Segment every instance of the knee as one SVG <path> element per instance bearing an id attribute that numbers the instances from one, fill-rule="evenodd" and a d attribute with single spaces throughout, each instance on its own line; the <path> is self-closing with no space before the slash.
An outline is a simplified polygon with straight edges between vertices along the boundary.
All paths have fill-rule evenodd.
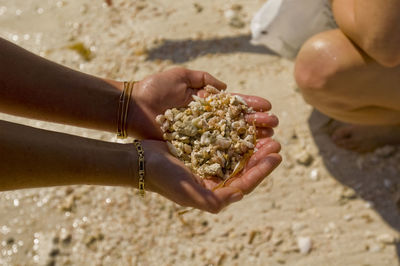
<path id="1" fill-rule="evenodd" d="M 338 49 L 330 36 L 329 33 L 321 33 L 308 40 L 302 47 L 296 59 L 294 76 L 297 84 L 306 100 L 309 100 L 317 92 L 327 91 L 339 70 L 338 53 Z"/>

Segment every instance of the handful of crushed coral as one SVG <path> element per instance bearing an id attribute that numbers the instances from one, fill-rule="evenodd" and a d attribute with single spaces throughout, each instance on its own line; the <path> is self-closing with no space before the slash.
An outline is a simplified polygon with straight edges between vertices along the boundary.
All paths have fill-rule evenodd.
<path id="1" fill-rule="evenodd" d="M 222 91 L 222 92 L 211 86 L 206 86 L 205 89 L 210 95 L 204 99 L 193 94 L 193 101 L 189 104 L 187 108 L 175 108 L 166 110 L 165 113 L 157 116 L 156 120 L 164 133 L 163 137 L 167 142 L 168 147 L 171 153 L 179 159 L 196 174 L 203 178 L 207 178 L 213 176 L 226 180 L 240 172 L 248 159 L 254 151 L 256 142 L 256 127 L 246 122 L 245 118 L 245 114 L 254 112 L 240 96 L 232 95 Z"/>

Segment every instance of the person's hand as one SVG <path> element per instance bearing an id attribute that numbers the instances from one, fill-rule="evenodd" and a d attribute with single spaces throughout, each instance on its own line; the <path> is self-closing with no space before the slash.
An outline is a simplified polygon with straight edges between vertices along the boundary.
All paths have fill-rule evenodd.
<path id="1" fill-rule="evenodd" d="M 250 158 L 242 172 L 228 182 L 224 187 L 216 188 L 222 181 L 215 179 L 202 179 L 194 174 L 179 160 L 170 154 L 165 142 L 148 140 L 142 141 L 146 159 L 146 190 L 155 192 L 173 201 L 182 206 L 195 208 L 213 213 L 217 213 L 231 203 L 241 200 L 245 194 L 249 193 L 267 176 L 278 166 L 281 161 L 281 157 L 278 153 L 280 150 L 280 144 L 269 138 L 259 139 L 257 146 L 258 151 L 253 154 Z"/>
<path id="2" fill-rule="evenodd" d="M 148 139 L 162 139 L 162 132 L 159 125 L 155 121 L 156 116 L 165 112 L 165 110 L 175 107 L 178 108 L 187 106 L 192 100 L 192 95 L 197 94 L 201 96 L 206 92 L 200 90 L 207 85 L 211 85 L 220 90 L 224 90 L 227 85 L 206 72 L 197 71 L 181 68 L 173 68 L 173 69 L 146 77 L 145 79 L 135 84 L 132 94 L 132 106 L 130 109 L 128 117 L 128 133 L 140 137 Z M 244 99 L 257 113 L 248 115 L 248 121 L 255 124 L 258 129 L 258 137 L 267 137 L 272 136 L 273 132 L 272 127 L 277 126 L 278 120 L 275 116 L 265 113 L 271 109 L 271 104 L 266 100 L 260 97 L 241 95 Z"/>

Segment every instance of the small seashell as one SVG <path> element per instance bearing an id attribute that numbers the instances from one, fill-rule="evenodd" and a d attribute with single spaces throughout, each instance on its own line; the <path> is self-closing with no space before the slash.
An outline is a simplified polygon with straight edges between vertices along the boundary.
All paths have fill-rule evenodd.
<path id="1" fill-rule="evenodd" d="M 244 140 L 241 142 L 246 145 L 249 149 L 254 149 L 255 145 L 252 143 L 248 141 Z"/>
<path id="2" fill-rule="evenodd" d="M 174 139 L 173 135 L 171 134 L 173 133 L 164 133 L 163 135 L 163 139 L 166 140 L 170 141 Z"/>
<path id="3" fill-rule="evenodd" d="M 216 140 L 215 144 L 222 148 L 222 149 L 226 149 L 230 147 L 231 143 L 231 141 L 223 137 L 218 136 L 216 139 Z"/>
<path id="4" fill-rule="evenodd" d="M 201 117 L 197 117 L 195 118 L 191 121 L 192 125 L 196 126 L 197 128 L 201 128 L 202 123 L 200 122 L 202 122 L 202 118 Z"/>
<path id="5" fill-rule="evenodd" d="M 246 141 L 250 143 L 252 143 L 254 139 L 254 136 L 251 134 L 247 135 L 244 139 L 244 141 Z"/>
<path id="6" fill-rule="evenodd" d="M 181 120 L 181 117 L 182 119 L 185 114 L 183 113 L 178 113 L 174 118 L 175 121 L 177 121 Z"/>
<path id="7" fill-rule="evenodd" d="M 242 124 L 238 121 L 236 121 L 231 124 L 231 125 L 233 129 L 238 129 L 241 125 Z"/>
<path id="8" fill-rule="evenodd" d="M 239 143 L 237 144 L 239 144 L 239 148 L 242 154 L 246 153 L 248 151 L 249 147 L 243 142 Z"/>
<path id="9" fill-rule="evenodd" d="M 216 113 L 216 115 L 222 118 L 225 117 L 225 112 L 222 110 L 217 110 Z"/>
<path id="10" fill-rule="evenodd" d="M 160 125 L 164 124 L 163 123 L 166 119 L 167 118 L 163 115 L 161 114 L 155 117 L 157 118 L 155 119 L 158 124 Z"/>
<path id="11" fill-rule="evenodd" d="M 238 95 L 234 95 L 233 97 L 235 98 L 237 102 L 241 103 L 243 105 L 247 106 L 247 104 L 244 99 L 240 96 Z"/>
<path id="12" fill-rule="evenodd" d="M 208 85 L 204 88 L 206 92 L 214 94 L 218 94 L 220 91 L 214 87 L 209 85 Z"/>
<path id="13" fill-rule="evenodd" d="M 216 126 L 220 119 L 219 117 L 212 117 L 208 122 L 208 126 L 213 128 L 214 127 Z"/>
<path id="14" fill-rule="evenodd" d="M 208 131 L 206 132 L 205 132 L 201 135 L 200 144 L 204 146 L 209 145 L 211 142 L 211 138 L 210 140 L 211 135 L 209 131 Z"/>
<path id="15" fill-rule="evenodd" d="M 248 130 L 248 134 L 255 135 L 256 133 L 256 128 L 254 126 L 250 126 Z"/>
<path id="16" fill-rule="evenodd" d="M 168 121 L 172 121 L 174 120 L 174 116 L 172 111 L 169 109 L 165 111 L 165 115 L 164 113 L 166 119 L 168 119 Z"/>
<path id="17" fill-rule="evenodd" d="M 170 126 L 169 122 L 168 121 L 167 119 L 166 122 L 165 120 L 161 127 L 162 131 L 164 131 L 164 132 L 168 130 Z"/>
<path id="18" fill-rule="evenodd" d="M 192 98 L 196 101 L 201 103 L 202 105 L 205 101 L 204 98 L 202 98 L 196 95 L 192 95 Z"/>
<path id="19" fill-rule="evenodd" d="M 223 175 L 222 169 L 220 164 L 216 163 L 213 164 L 208 166 L 207 165 L 204 169 L 205 174 L 206 174 L 210 176 L 217 176 L 222 177 Z"/>
<path id="20" fill-rule="evenodd" d="M 223 136 L 225 136 L 226 126 L 226 124 L 222 124 L 220 128 L 221 134 Z"/>
<path id="21" fill-rule="evenodd" d="M 186 144 L 184 144 L 183 149 L 186 154 L 191 154 L 192 150 L 192 147 L 190 145 Z"/>
<path id="22" fill-rule="evenodd" d="M 229 108 L 229 112 L 230 116 L 234 118 L 238 116 L 241 112 L 241 109 L 237 106 L 233 106 Z"/>
<path id="23" fill-rule="evenodd" d="M 174 157 L 179 157 L 180 155 L 179 151 L 178 150 L 171 142 L 167 141 L 167 146 L 172 155 L 176 156 Z"/>
<path id="24" fill-rule="evenodd" d="M 239 127 L 237 130 L 238 134 L 240 134 L 241 135 L 246 133 L 247 132 L 247 128 L 245 127 Z"/>
<path id="25" fill-rule="evenodd" d="M 180 136 L 178 132 L 172 132 L 171 135 L 172 139 L 179 139 Z"/>
<path id="26" fill-rule="evenodd" d="M 179 113 L 181 112 L 176 108 L 174 108 L 172 109 L 171 110 L 174 116 L 178 114 Z"/>

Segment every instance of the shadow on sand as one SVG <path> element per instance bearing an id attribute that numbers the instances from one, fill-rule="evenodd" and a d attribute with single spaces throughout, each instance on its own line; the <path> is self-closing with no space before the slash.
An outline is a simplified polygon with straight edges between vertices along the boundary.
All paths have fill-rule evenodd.
<path id="1" fill-rule="evenodd" d="M 346 151 L 335 146 L 329 138 L 329 136 L 324 128 L 328 118 L 317 111 L 314 110 L 308 121 L 315 142 L 323 159 L 324 164 L 327 169 L 339 182 L 348 187 L 354 189 L 358 197 L 370 202 L 372 206 L 391 227 L 400 232 L 400 207 L 399 202 L 400 166 L 400 156 L 393 156 L 389 154 L 382 157 L 370 156 L 363 161 L 361 156 L 353 152 Z M 400 242 L 396 242 L 397 255 L 400 261 Z"/>
<path id="2" fill-rule="evenodd" d="M 269 54 L 275 54 L 270 50 L 263 46 L 255 46 L 250 43 L 251 35 L 238 35 L 229 37 L 200 40 L 187 39 L 179 40 L 166 40 L 159 46 L 148 51 L 148 55 L 146 60 L 150 61 L 161 60 L 171 60 L 172 62 L 177 64 L 186 62 L 194 59 L 198 57 L 210 54 L 226 54 L 238 52 Z"/>

